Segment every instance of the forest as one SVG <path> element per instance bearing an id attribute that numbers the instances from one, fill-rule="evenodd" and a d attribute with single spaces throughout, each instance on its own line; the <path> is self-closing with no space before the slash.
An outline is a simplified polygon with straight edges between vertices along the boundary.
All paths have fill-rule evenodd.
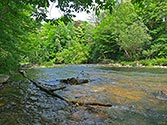
<path id="1" fill-rule="evenodd" d="M 0 2 L 0 53 L 0 73 L 5 73 L 13 71 L 17 69 L 23 64 L 52 66 L 56 64 L 70 64 L 105 63 L 119 63 L 123 65 L 129 64 L 133 66 L 139 64 L 145 66 L 152 66 L 156 65 L 161 66 L 167 66 L 167 4 L 166 0 L 133 0 L 129 1 L 125 0 L 120 1 L 114 0 L 95 0 L 93 5 L 92 0 L 57 0 L 57 8 L 64 12 L 64 15 L 58 19 L 47 19 L 46 16 L 49 4 L 48 0 L 5 0 Z M 85 21 L 74 21 L 72 12 L 85 11 L 89 13 L 92 9 L 95 14 L 94 16 L 95 20 Z M 51 0 L 51 2 L 55 2 L 56 0 Z"/>

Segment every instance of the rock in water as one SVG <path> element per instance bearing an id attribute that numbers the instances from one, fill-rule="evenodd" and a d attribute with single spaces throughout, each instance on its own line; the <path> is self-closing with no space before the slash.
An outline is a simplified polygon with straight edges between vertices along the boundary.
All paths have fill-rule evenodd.
<path id="1" fill-rule="evenodd" d="M 7 82 L 8 78 L 9 80 L 9 75 L 0 74 L 0 84 Z"/>
<path id="2" fill-rule="evenodd" d="M 70 78 L 66 78 L 68 79 L 62 79 L 59 81 L 67 84 L 75 85 L 79 85 L 82 84 L 87 83 L 90 81 L 86 79 Z"/>

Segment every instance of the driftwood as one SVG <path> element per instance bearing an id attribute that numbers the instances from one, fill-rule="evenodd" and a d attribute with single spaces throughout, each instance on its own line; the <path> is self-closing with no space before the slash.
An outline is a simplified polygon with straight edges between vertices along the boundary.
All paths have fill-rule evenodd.
<path id="1" fill-rule="evenodd" d="M 31 79 L 26 76 L 24 72 L 20 71 L 19 72 L 20 74 L 31 82 L 42 91 L 43 91 L 49 95 L 51 95 L 51 96 L 59 98 L 59 99 L 64 101 L 69 104 L 72 104 L 78 106 L 99 106 L 110 107 L 113 105 L 111 104 L 107 104 L 92 102 L 83 102 L 72 100 L 69 99 L 59 95 L 53 92 L 57 90 L 61 90 L 67 87 L 63 86 L 58 88 L 52 89 L 48 89 L 42 86 L 41 83 L 38 82 Z"/>

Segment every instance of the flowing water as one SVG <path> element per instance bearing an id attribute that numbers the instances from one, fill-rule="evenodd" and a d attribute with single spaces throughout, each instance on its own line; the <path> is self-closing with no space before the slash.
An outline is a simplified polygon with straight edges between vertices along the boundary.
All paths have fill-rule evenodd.
<path id="1" fill-rule="evenodd" d="M 58 87 L 63 84 L 58 80 L 75 77 L 89 79 L 90 82 L 80 85 L 69 85 L 63 90 L 54 91 L 55 93 L 72 100 L 76 100 L 84 102 L 94 102 L 106 104 L 109 103 L 113 105 L 112 107 L 96 106 L 86 106 L 70 105 L 63 101 L 55 97 L 53 97 L 42 91 L 27 80 L 21 77 L 8 83 L 2 88 L 0 90 L 0 125 L 70 125 L 139 125 L 167 125 L 167 69 L 149 68 L 121 68 L 111 67 L 107 65 L 64 65 L 53 68 L 38 68 L 27 70 L 28 77 L 44 84 L 49 87 Z"/>

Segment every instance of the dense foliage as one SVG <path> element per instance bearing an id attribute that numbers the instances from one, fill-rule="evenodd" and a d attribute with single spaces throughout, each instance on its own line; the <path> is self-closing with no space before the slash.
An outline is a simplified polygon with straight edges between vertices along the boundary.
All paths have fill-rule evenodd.
<path id="1" fill-rule="evenodd" d="M 148 34 L 147 33 L 147 28 L 144 24 L 139 18 L 135 11 L 135 10 L 132 4 L 126 3 L 125 4 L 121 4 L 116 6 L 113 11 L 112 14 L 110 14 L 104 18 L 101 22 L 95 29 L 96 30 L 94 39 L 95 43 L 95 44 L 99 43 L 101 47 L 101 48 L 98 47 L 94 49 L 99 53 L 100 52 L 103 57 L 102 58 L 120 59 L 120 58 L 133 61 L 138 59 L 141 51 L 142 51 L 144 44 L 150 40 L 150 38 Z"/>
<path id="2" fill-rule="evenodd" d="M 29 46 L 33 47 L 33 50 L 32 50 L 30 55 L 26 57 L 23 61 L 27 61 L 32 63 L 35 64 L 41 64 L 46 63 L 50 64 L 59 63 L 70 63 L 74 64 L 79 63 L 86 63 L 89 55 L 89 40 L 87 39 L 89 34 L 88 27 L 89 26 L 90 27 L 89 23 L 83 22 L 83 23 L 79 21 L 75 22 L 70 22 L 66 24 L 61 21 L 59 21 L 55 23 L 57 24 L 53 24 L 50 22 L 46 23 L 34 34 L 35 33 L 30 34 L 29 38 L 33 41 Z"/>
<path id="3" fill-rule="evenodd" d="M 49 5 L 48 0 L 7 0 L 5 1 L 1 1 L 0 6 L 0 28 L 1 26 L 0 35 L 0 72 L 8 72 L 17 69 L 20 63 L 26 63 L 42 65 L 51 65 L 61 63 L 68 63 L 72 64 L 85 63 L 110 62 L 117 61 L 121 62 L 126 61 L 138 61 L 145 65 L 167 65 L 167 36 L 166 32 L 167 28 L 167 2 L 164 0 L 158 1 L 160 0 L 130 0 L 133 2 L 124 2 L 120 3 L 116 0 L 95 0 L 95 3 L 91 0 L 51 0 L 53 2 L 57 2 L 57 7 L 66 13 L 64 16 L 57 20 L 48 20 L 46 17 L 46 9 Z M 92 8 L 97 14 L 98 22 L 92 25 L 87 22 L 77 21 L 73 21 L 71 17 L 71 12 L 76 11 L 81 11 L 85 10 L 89 12 L 88 8 Z M 100 14 L 100 10 L 104 10 L 102 14 Z"/>
<path id="4" fill-rule="evenodd" d="M 167 32 L 166 34 L 167 28 L 167 4 L 166 0 L 146 0 L 140 1 L 132 0 L 132 2 L 137 10 L 137 14 L 141 17 L 144 23 L 148 28 L 149 30 L 149 34 L 151 35 L 152 39 L 149 44 L 148 43 L 146 47 L 145 45 L 145 51 L 143 51 L 143 58 L 147 59 L 151 59 L 155 60 L 152 62 L 159 65 L 167 65 L 167 59 L 166 61 L 167 55 L 166 51 L 167 49 Z M 155 59 L 157 59 L 157 63 L 156 63 Z M 161 63 L 158 62 L 160 61 Z"/>
<path id="5" fill-rule="evenodd" d="M 25 54 L 22 50 L 23 41 L 24 42 L 28 42 L 27 36 L 27 32 L 33 30 L 34 23 L 32 19 L 30 18 L 32 10 L 31 6 L 29 5 L 24 5 L 23 6 L 22 1 L 12 0 L 14 1 L 5 0 L 7 1 L 1 1 L 0 6 L 1 9 L 0 14 L 0 57 L 0 73 L 1 71 L 5 71 L 7 72 L 10 70 L 14 70 L 18 65 L 20 60 L 20 56 Z"/>

